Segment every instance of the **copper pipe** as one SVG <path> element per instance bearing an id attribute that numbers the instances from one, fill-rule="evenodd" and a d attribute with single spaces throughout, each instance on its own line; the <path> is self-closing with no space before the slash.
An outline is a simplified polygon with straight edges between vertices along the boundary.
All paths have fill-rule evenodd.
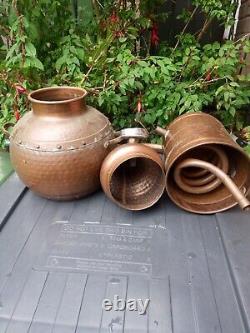
<path id="1" fill-rule="evenodd" d="M 207 172 L 207 169 L 199 170 L 194 179 L 187 171 L 184 178 L 178 167 L 175 169 L 175 180 L 178 186 L 186 192 L 196 194 L 208 193 L 217 188 L 222 183 L 221 179 L 217 177 L 214 173 Z M 217 167 L 221 168 L 221 170 L 225 173 L 223 174 L 227 174 L 229 170 L 229 162 L 227 157 L 225 153 L 222 149 L 212 146 L 208 148 L 217 154 Z M 201 171 L 205 171 L 205 174 L 201 174 Z M 214 165 L 214 162 L 209 164 Z M 193 175 L 195 174 L 193 171 Z"/>
<path id="2" fill-rule="evenodd" d="M 143 145 L 144 145 L 151 148 L 159 153 L 164 153 L 164 147 L 162 145 L 158 144 L 147 143 L 143 143 Z"/>
<path id="3" fill-rule="evenodd" d="M 174 172 L 174 175 L 176 182 L 180 175 L 183 168 L 194 167 L 198 168 L 205 169 L 212 173 L 226 186 L 233 196 L 238 203 L 240 207 L 244 210 L 250 207 L 250 203 L 248 200 L 235 184 L 229 176 L 223 171 L 219 168 L 212 164 L 201 160 L 190 158 L 188 158 L 177 165 Z M 186 190 L 185 188 L 182 190 Z M 200 192 L 195 192 L 198 193 Z"/>
<path id="4" fill-rule="evenodd" d="M 158 126 L 157 126 L 155 130 L 156 133 L 160 135 L 165 139 L 166 139 L 169 134 L 169 130 L 167 130 Z"/>
<path id="5" fill-rule="evenodd" d="M 169 196 L 178 206 L 188 211 L 203 214 L 209 214 L 224 211 L 236 205 L 239 201 L 243 200 L 242 206 L 249 204 L 242 197 L 245 188 L 245 197 L 250 191 L 250 159 L 245 153 L 233 140 L 222 124 L 214 117 L 205 113 L 199 112 L 195 113 L 188 113 L 177 118 L 170 124 L 165 132 L 157 128 L 157 132 L 162 134 L 165 139 L 165 160 L 166 182 L 166 189 Z M 179 173 L 175 170 L 179 165 L 183 161 L 190 158 L 203 161 L 213 165 L 227 174 L 238 188 L 238 192 L 242 192 L 237 201 L 219 177 L 214 173 L 205 168 L 195 167 L 191 167 L 185 168 Z"/>

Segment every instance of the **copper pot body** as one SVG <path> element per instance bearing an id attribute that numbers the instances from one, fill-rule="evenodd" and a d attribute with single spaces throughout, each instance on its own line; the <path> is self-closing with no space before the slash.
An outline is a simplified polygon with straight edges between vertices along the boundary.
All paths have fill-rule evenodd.
<path id="1" fill-rule="evenodd" d="M 129 210 L 141 210 L 149 207 L 156 203 L 162 195 L 165 189 L 165 175 L 163 162 L 158 153 L 151 148 L 140 143 L 128 143 L 115 147 L 104 160 L 101 170 L 100 175 L 101 184 L 104 191 L 109 198 L 118 205 Z"/>
<path id="2" fill-rule="evenodd" d="M 10 154 L 12 163 L 21 180 L 33 191 L 46 198 L 60 200 L 68 200 L 84 196 L 96 190 L 100 186 L 99 175 L 102 162 L 109 151 L 104 144 L 111 139 L 113 131 L 110 123 L 106 117 L 94 108 L 86 105 L 85 100 L 86 93 L 84 89 L 69 87 L 54 87 L 41 89 L 33 92 L 29 95 L 33 110 L 25 114 L 15 126 L 10 136 Z"/>
<path id="3" fill-rule="evenodd" d="M 250 183 L 250 161 L 248 156 L 244 152 L 233 140 L 223 126 L 216 118 L 204 113 L 189 113 L 177 118 L 169 125 L 165 145 L 165 151 L 166 189 L 169 196 L 177 205 L 186 210 L 197 213 L 208 214 L 223 211 L 236 205 L 241 199 L 243 200 L 242 207 L 244 208 L 250 204 L 245 200 L 243 195 L 249 193 Z M 229 179 L 222 181 L 217 177 L 219 174 L 221 168 L 233 181 L 241 193 L 233 193 L 235 191 Z M 204 163 L 205 167 L 200 168 L 196 165 L 201 160 L 217 166 L 217 171 L 213 168 L 209 171 Z M 237 201 L 237 196 L 241 198 Z"/>

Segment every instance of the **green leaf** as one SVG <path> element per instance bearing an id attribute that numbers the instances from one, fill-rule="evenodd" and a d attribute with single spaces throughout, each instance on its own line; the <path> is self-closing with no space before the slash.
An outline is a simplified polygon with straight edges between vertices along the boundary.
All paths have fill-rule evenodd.
<path id="1" fill-rule="evenodd" d="M 184 106 L 187 110 L 190 106 L 191 104 L 191 98 L 190 98 L 186 100 L 184 104 Z"/>
<path id="2" fill-rule="evenodd" d="M 137 81 L 135 81 L 135 84 L 136 88 L 140 89 L 138 90 L 143 90 L 144 88 L 143 84 L 141 82 Z"/>
<path id="3" fill-rule="evenodd" d="M 230 84 L 229 85 L 233 87 L 240 87 L 240 85 L 236 82 L 230 82 Z"/>
<path id="4" fill-rule="evenodd" d="M 32 67 L 31 60 L 30 58 L 26 57 L 24 64 L 24 68 L 27 68 Z"/>
<path id="5" fill-rule="evenodd" d="M 40 36 L 39 31 L 37 27 L 34 23 L 30 22 L 29 31 L 29 35 L 32 41 L 36 41 L 39 40 Z"/>
<path id="6" fill-rule="evenodd" d="M 27 56 L 31 57 L 35 57 L 36 55 L 36 49 L 34 45 L 30 42 L 27 42 L 25 46 Z"/>
<path id="7" fill-rule="evenodd" d="M 76 50 L 77 56 L 78 56 L 80 60 L 84 60 L 85 54 L 85 53 L 83 48 L 77 48 Z"/>
<path id="8" fill-rule="evenodd" d="M 180 115 L 186 111 L 185 105 L 184 105 L 180 108 L 179 112 L 179 116 Z"/>
<path id="9" fill-rule="evenodd" d="M 106 59 L 107 63 L 111 63 L 114 62 L 115 58 L 108 58 Z"/>
<path id="10" fill-rule="evenodd" d="M 98 100 L 98 105 L 101 106 L 103 105 L 104 101 L 104 99 L 102 95 L 100 94 L 99 93 Z"/>
<path id="11" fill-rule="evenodd" d="M 148 63 L 145 61 L 140 60 L 139 62 L 138 60 L 138 65 L 142 66 L 143 67 L 148 67 Z"/>
<path id="12" fill-rule="evenodd" d="M 235 117 L 236 112 L 235 108 L 231 107 L 230 107 L 228 111 L 229 111 L 230 115 L 233 117 Z"/>
<path id="13" fill-rule="evenodd" d="M 224 94 L 224 98 L 226 102 L 228 102 L 230 97 L 229 91 L 228 93 L 227 90 Z"/>
<path id="14" fill-rule="evenodd" d="M 41 61 L 37 58 L 33 58 L 32 57 L 31 62 L 32 67 L 34 67 L 41 70 L 44 70 L 44 67 Z"/>
<path id="15" fill-rule="evenodd" d="M 8 18 L 8 22 L 11 27 L 17 19 L 17 14 L 14 8 L 14 6 L 10 6 Z"/>
<path id="16" fill-rule="evenodd" d="M 131 87 L 133 87 L 135 83 L 135 78 L 133 77 L 128 80 Z"/>
<path id="17" fill-rule="evenodd" d="M 126 37 L 120 37 L 119 40 L 120 43 L 124 43 L 127 39 Z"/>
<path id="18" fill-rule="evenodd" d="M 59 72 L 63 64 L 66 64 L 67 58 L 64 56 L 63 56 L 58 59 L 57 60 L 55 64 L 55 67 L 58 72 Z"/>
<path id="19" fill-rule="evenodd" d="M 224 49 L 222 47 L 219 51 L 219 56 L 222 57 L 224 56 Z"/>
<path id="20" fill-rule="evenodd" d="M 6 56 L 6 60 L 10 59 L 13 55 L 15 51 L 19 50 L 18 49 L 18 44 L 13 44 L 8 51 L 7 55 Z"/>

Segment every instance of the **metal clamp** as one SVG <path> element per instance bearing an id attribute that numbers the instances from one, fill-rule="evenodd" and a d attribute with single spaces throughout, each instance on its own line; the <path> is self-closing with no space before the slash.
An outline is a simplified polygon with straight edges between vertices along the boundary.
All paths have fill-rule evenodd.
<path id="1" fill-rule="evenodd" d="M 147 130 L 143 128 L 127 128 L 123 129 L 114 133 L 115 134 L 115 138 L 110 140 L 104 144 L 107 149 L 108 146 L 113 145 L 120 143 L 124 141 L 127 141 L 131 142 L 131 138 L 133 142 L 137 142 L 145 140 L 148 138 L 149 134 Z"/>

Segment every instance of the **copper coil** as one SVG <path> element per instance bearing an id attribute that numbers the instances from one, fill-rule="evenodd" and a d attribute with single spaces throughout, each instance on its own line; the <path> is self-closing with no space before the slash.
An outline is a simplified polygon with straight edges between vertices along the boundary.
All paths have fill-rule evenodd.
<path id="1" fill-rule="evenodd" d="M 213 117 L 207 114 L 201 113 L 190 113 L 179 117 L 170 124 L 167 130 L 156 131 L 165 137 L 165 147 L 164 151 L 166 158 L 165 162 L 166 178 L 166 189 L 169 196 L 178 206 L 188 211 L 204 214 L 208 214 L 223 211 L 232 207 L 238 204 L 244 209 L 249 208 L 250 203 L 246 198 L 250 189 L 250 159 L 244 152 L 232 139 L 221 123 Z"/>
<path id="2" fill-rule="evenodd" d="M 223 183 L 227 187 L 243 210 L 249 208 L 250 204 L 243 194 L 234 183 L 230 177 L 235 172 L 234 168 L 229 169 L 229 158 L 223 149 L 211 145 L 209 146 L 205 146 L 200 149 L 200 158 L 187 158 L 176 164 L 174 171 L 174 180 L 177 186 L 186 193 L 197 194 L 203 194 L 211 192 L 217 189 Z M 206 161 L 205 151 L 213 153 L 212 163 Z M 197 155 L 197 153 L 193 155 Z"/>
<path id="3" fill-rule="evenodd" d="M 182 190 L 186 192 L 196 194 L 207 193 L 217 188 L 222 184 L 222 180 L 213 173 L 202 167 L 199 168 L 195 167 L 193 171 L 190 167 L 180 167 L 179 163 L 174 170 L 174 179 L 176 183 Z M 222 170 L 226 175 L 229 170 L 229 161 L 227 156 L 225 152 L 220 148 L 211 145 L 200 150 L 202 154 L 202 151 L 205 150 L 214 152 L 212 161 L 210 164 L 216 166 Z M 203 160 L 202 156 L 200 156 L 199 160 Z"/>

